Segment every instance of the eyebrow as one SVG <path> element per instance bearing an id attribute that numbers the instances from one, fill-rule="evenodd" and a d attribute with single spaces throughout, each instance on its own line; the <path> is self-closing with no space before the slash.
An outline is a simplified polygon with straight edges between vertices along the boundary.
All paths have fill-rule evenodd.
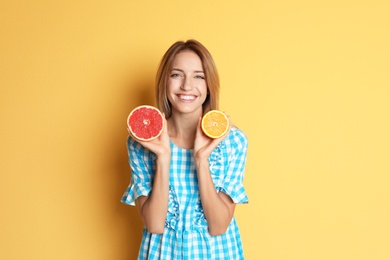
<path id="1" fill-rule="evenodd" d="M 196 70 L 192 72 L 196 73 L 204 73 L 204 71 L 202 70 Z M 176 70 L 179 71 L 184 72 L 184 70 L 176 68 L 172 68 L 172 70 Z"/>

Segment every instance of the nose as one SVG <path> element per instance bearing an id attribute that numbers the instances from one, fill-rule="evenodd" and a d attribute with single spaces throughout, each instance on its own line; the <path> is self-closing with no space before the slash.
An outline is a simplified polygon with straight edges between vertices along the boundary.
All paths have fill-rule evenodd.
<path id="1" fill-rule="evenodd" d="M 193 88 L 193 84 L 192 83 L 191 78 L 187 77 L 184 78 L 186 79 L 184 79 L 182 84 L 180 88 L 185 91 L 191 90 Z"/>

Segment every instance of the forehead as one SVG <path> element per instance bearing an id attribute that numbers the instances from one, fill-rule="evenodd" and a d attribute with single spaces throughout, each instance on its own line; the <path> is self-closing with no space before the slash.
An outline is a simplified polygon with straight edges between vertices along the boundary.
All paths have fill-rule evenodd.
<path id="1" fill-rule="evenodd" d="M 190 50 L 186 50 L 181 52 L 176 55 L 173 61 L 172 67 L 173 69 L 178 68 L 183 69 L 187 68 L 188 69 L 195 69 L 199 70 L 202 69 L 202 62 L 199 56 L 194 52 Z"/>

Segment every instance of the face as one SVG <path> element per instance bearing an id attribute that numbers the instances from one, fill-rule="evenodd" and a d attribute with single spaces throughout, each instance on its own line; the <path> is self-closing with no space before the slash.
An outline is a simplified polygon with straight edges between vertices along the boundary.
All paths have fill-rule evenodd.
<path id="1" fill-rule="evenodd" d="M 192 51 L 184 51 L 176 55 L 169 77 L 168 84 L 168 99 L 172 106 L 172 112 L 187 113 L 195 113 L 201 116 L 202 112 L 202 105 L 206 99 L 207 95 L 207 86 L 201 60 L 197 54 Z"/>

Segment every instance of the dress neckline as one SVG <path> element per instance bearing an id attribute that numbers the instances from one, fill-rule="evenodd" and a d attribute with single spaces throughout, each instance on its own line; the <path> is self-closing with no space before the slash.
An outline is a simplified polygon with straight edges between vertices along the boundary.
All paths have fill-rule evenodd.
<path id="1" fill-rule="evenodd" d="M 177 145 L 170 139 L 171 148 L 172 147 L 173 147 L 179 150 L 190 152 L 193 152 L 193 149 L 189 149 L 183 148 Z"/>

